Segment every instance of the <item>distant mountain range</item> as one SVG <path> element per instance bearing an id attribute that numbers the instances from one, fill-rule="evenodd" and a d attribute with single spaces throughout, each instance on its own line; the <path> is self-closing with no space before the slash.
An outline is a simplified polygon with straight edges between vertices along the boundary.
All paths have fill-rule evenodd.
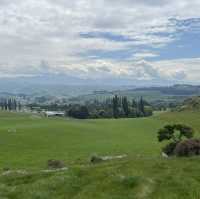
<path id="1" fill-rule="evenodd" d="M 124 80 L 119 80 L 118 84 L 113 80 L 107 81 L 87 79 L 83 79 L 75 77 L 63 75 L 46 75 L 44 76 L 25 77 L 5 78 L 0 78 L 0 92 L 21 93 L 31 94 L 34 93 L 56 93 L 54 94 L 63 93 L 73 95 L 73 93 L 78 93 L 80 94 L 89 93 L 95 90 L 102 90 L 100 89 L 110 90 L 122 88 L 131 88 L 134 86 L 128 86 L 128 83 L 123 81 Z"/>
<path id="2" fill-rule="evenodd" d="M 133 98 L 143 96 L 151 101 L 162 99 L 163 97 L 167 100 L 172 96 L 182 96 L 182 100 L 186 96 L 200 95 L 200 86 L 189 85 L 185 84 L 177 84 L 173 86 L 173 82 L 162 82 L 162 85 L 158 82 L 138 81 L 119 79 L 105 79 L 105 81 L 101 80 L 87 79 L 83 79 L 75 77 L 63 75 L 59 74 L 60 75 L 47 75 L 31 77 L 0 78 L 0 96 L 14 96 L 18 95 L 39 96 L 50 96 L 57 97 L 72 98 L 72 102 L 74 97 L 79 101 L 85 100 L 86 101 L 92 99 L 109 97 L 116 94 L 121 95 L 127 96 Z"/>
<path id="3" fill-rule="evenodd" d="M 164 94 L 169 95 L 200 95 L 200 86 L 191 85 L 185 84 L 175 84 L 177 85 L 170 86 L 166 87 L 168 86 L 156 87 L 150 87 L 138 88 L 132 90 L 134 91 L 158 91 Z"/>
<path id="4" fill-rule="evenodd" d="M 150 86 L 161 86 L 172 85 L 176 82 L 169 81 L 165 81 L 151 80 L 152 81 L 137 80 L 117 78 L 94 79 L 93 78 L 87 79 L 75 77 L 67 75 L 57 74 L 59 75 L 51 75 L 49 74 L 47 75 L 36 76 L 26 77 L 1 78 L 0 79 L 0 92 L 23 93 L 27 93 L 44 92 L 48 91 L 53 92 L 57 89 L 67 87 L 65 86 L 76 88 L 74 87 L 89 88 L 88 91 L 95 90 L 102 90 L 102 89 L 106 90 L 119 89 L 126 88 L 126 89 L 130 88 Z"/>

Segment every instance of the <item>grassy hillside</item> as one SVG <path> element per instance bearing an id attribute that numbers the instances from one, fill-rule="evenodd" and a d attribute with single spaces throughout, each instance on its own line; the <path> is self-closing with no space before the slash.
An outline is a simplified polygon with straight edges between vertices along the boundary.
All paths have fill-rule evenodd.
<path id="1" fill-rule="evenodd" d="M 56 158 L 61 159 L 70 164 L 74 162 L 87 161 L 92 154 L 107 155 L 123 154 L 125 153 L 133 155 L 145 155 L 158 156 L 160 148 L 156 139 L 156 131 L 165 123 L 154 118 L 113 120 L 79 120 L 53 119 L 41 118 L 36 116 L 26 115 L 10 114 L 0 113 L 0 167 L 18 168 L 29 167 L 31 168 L 44 167 L 48 159 Z"/>
<path id="2" fill-rule="evenodd" d="M 117 161 L 113 161 L 96 165 L 83 165 L 74 167 L 70 167 L 68 171 L 62 172 L 41 173 L 41 172 L 12 173 L 6 175 L 0 176 L 0 198 L 19 199 L 69 199 L 140 199 L 196 199 L 200 198 L 200 188 L 199 190 L 200 180 L 199 172 L 200 166 L 200 159 L 171 159 L 167 160 L 158 158 L 151 158 L 147 159 L 141 158 L 129 158 L 129 159 Z"/>
<path id="3" fill-rule="evenodd" d="M 181 107 L 179 107 L 179 110 L 182 111 L 188 111 L 186 110 L 191 111 L 200 111 L 200 96 L 194 96 L 196 97 L 189 98 L 184 101 Z"/>
<path id="4" fill-rule="evenodd" d="M 0 113 L 0 168 L 8 167 L 12 169 L 10 172 L 0 171 L 0 198 L 13 199 L 95 199 L 138 199 L 142 198 L 153 199 L 196 199 L 200 198 L 200 178 L 199 174 L 200 166 L 200 158 L 191 158 L 185 159 L 181 158 L 163 159 L 160 155 L 160 146 L 157 142 L 156 137 L 157 130 L 165 124 L 175 122 L 192 125 L 196 131 L 200 133 L 200 113 L 188 111 L 186 112 L 159 114 L 150 118 L 140 119 L 104 120 L 89 120 L 81 121 L 77 120 L 55 119 L 48 119 L 30 115 Z M 95 153 L 102 155 L 128 154 L 128 157 L 120 160 L 114 160 L 103 163 L 93 165 L 89 163 L 88 158 Z M 52 158 L 64 160 L 68 167 L 67 171 L 44 172 L 43 169 L 46 169 L 46 161 Z"/>

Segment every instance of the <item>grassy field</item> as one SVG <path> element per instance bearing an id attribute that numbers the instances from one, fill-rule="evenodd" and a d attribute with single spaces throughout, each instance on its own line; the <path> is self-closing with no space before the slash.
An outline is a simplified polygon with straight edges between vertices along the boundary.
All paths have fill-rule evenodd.
<path id="1" fill-rule="evenodd" d="M 162 126 L 164 122 L 153 118 L 137 119 L 109 120 L 78 120 L 56 119 L 52 119 L 42 118 L 35 116 L 19 114 L 14 113 L 10 114 L 1 113 L 0 118 L 0 167 L 19 168 L 40 168 L 45 166 L 47 160 L 52 158 L 61 159 L 70 164 L 79 161 L 87 161 L 91 155 L 95 154 L 104 155 L 114 155 L 128 153 L 126 154 L 135 155 L 158 156 L 160 149 L 156 139 L 156 131 Z"/>
<path id="2" fill-rule="evenodd" d="M 161 145 L 157 143 L 156 134 L 157 130 L 165 124 L 177 122 L 191 125 L 195 129 L 197 137 L 200 130 L 200 113 L 196 112 L 165 113 L 156 115 L 150 118 L 138 119 L 102 120 L 84 120 L 52 119 L 42 118 L 37 116 L 11 113 L 6 113 L 0 112 L 0 168 L 2 169 L 0 177 L 0 199 L 33 199 L 69 199 L 132 199 L 136 198 L 159 199 L 196 199 L 200 198 L 200 159 L 196 158 L 180 159 L 181 158 L 163 159 L 160 155 Z M 89 159 L 93 154 L 104 155 L 111 155 L 128 154 L 127 158 L 120 160 L 114 160 L 95 165 L 89 164 Z M 59 159 L 64 161 L 69 169 L 64 171 L 46 173 L 40 171 L 47 168 L 46 163 L 48 159 Z M 12 172 L 5 173 L 2 168 L 10 168 Z M 25 172 L 17 172 L 17 170 L 25 170 Z"/>

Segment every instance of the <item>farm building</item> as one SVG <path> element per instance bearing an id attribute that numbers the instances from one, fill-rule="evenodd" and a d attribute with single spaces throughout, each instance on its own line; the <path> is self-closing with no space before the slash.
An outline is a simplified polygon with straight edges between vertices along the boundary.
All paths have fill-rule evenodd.
<path id="1" fill-rule="evenodd" d="M 64 117 L 65 115 L 65 113 L 60 111 L 45 111 L 44 113 L 46 117 Z"/>

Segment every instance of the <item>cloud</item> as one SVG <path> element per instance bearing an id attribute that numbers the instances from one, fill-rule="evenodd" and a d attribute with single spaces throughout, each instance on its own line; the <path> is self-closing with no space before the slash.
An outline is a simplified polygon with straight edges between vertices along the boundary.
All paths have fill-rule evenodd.
<path id="1" fill-rule="evenodd" d="M 150 49 L 161 49 L 174 42 L 179 39 L 179 33 L 185 31 L 194 31 L 199 32 L 200 22 L 200 0 L 194 0 L 189 1 L 185 0 L 170 1 L 164 0 L 143 0 L 139 1 L 133 0 L 111 0 L 107 1 L 99 0 L 78 0 L 74 1 L 56 0 L 42 0 L 38 1 L 32 0 L 14 0 L 12 1 L 0 0 L 0 75 L 29 75 L 65 73 L 69 73 L 76 76 L 87 77 L 91 76 L 100 78 L 105 76 L 110 77 L 118 77 L 146 79 L 157 79 L 161 78 L 182 79 L 189 81 L 198 81 L 197 66 L 196 59 L 190 59 L 170 60 L 149 62 L 147 58 L 159 58 L 159 50 L 155 51 Z M 131 51 L 130 56 L 127 60 L 120 60 L 115 57 L 108 59 L 102 55 L 101 57 L 94 53 L 99 51 L 103 51 L 105 55 L 108 53 L 124 51 Z"/>
<path id="2" fill-rule="evenodd" d="M 183 79 L 187 78 L 186 72 L 184 71 L 178 71 L 173 74 L 173 78 L 176 80 L 185 80 Z"/>
<path id="3" fill-rule="evenodd" d="M 150 52 L 142 52 L 140 53 L 136 53 L 132 56 L 137 59 L 151 58 L 159 56 L 158 54 Z"/>
<path id="4" fill-rule="evenodd" d="M 79 63 L 75 62 L 70 62 L 70 64 L 64 65 L 57 67 L 48 63 L 47 61 L 42 61 L 37 65 L 33 65 L 25 66 L 21 67 L 21 70 L 16 71 L 16 67 L 9 67 L 9 71 L 7 67 L 1 67 L 1 71 L 0 75 L 3 77 L 8 76 L 6 77 L 23 76 L 36 76 L 61 75 L 72 76 L 84 79 L 94 79 L 92 80 L 100 79 L 106 83 L 107 79 L 117 79 L 115 78 L 123 79 L 132 80 L 133 82 L 138 80 L 163 82 L 168 81 L 190 83 L 200 83 L 200 67 L 199 69 L 200 61 L 200 57 L 195 59 L 181 59 L 158 61 L 132 60 L 121 61 L 96 59 L 90 60 L 79 60 Z"/>
<path id="5" fill-rule="evenodd" d="M 200 67 L 199 69 L 200 63 L 200 58 L 194 58 L 186 59 L 188 58 L 184 58 L 182 59 L 168 60 L 158 61 L 154 62 L 155 67 L 157 67 L 159 71 L 163 74 L 165 74 L 165 77 L 168 78 L 181 79 L 185 80 L 186 82 L 195 83 L 200 83 L 199 79 L 200 77 Z"/>

